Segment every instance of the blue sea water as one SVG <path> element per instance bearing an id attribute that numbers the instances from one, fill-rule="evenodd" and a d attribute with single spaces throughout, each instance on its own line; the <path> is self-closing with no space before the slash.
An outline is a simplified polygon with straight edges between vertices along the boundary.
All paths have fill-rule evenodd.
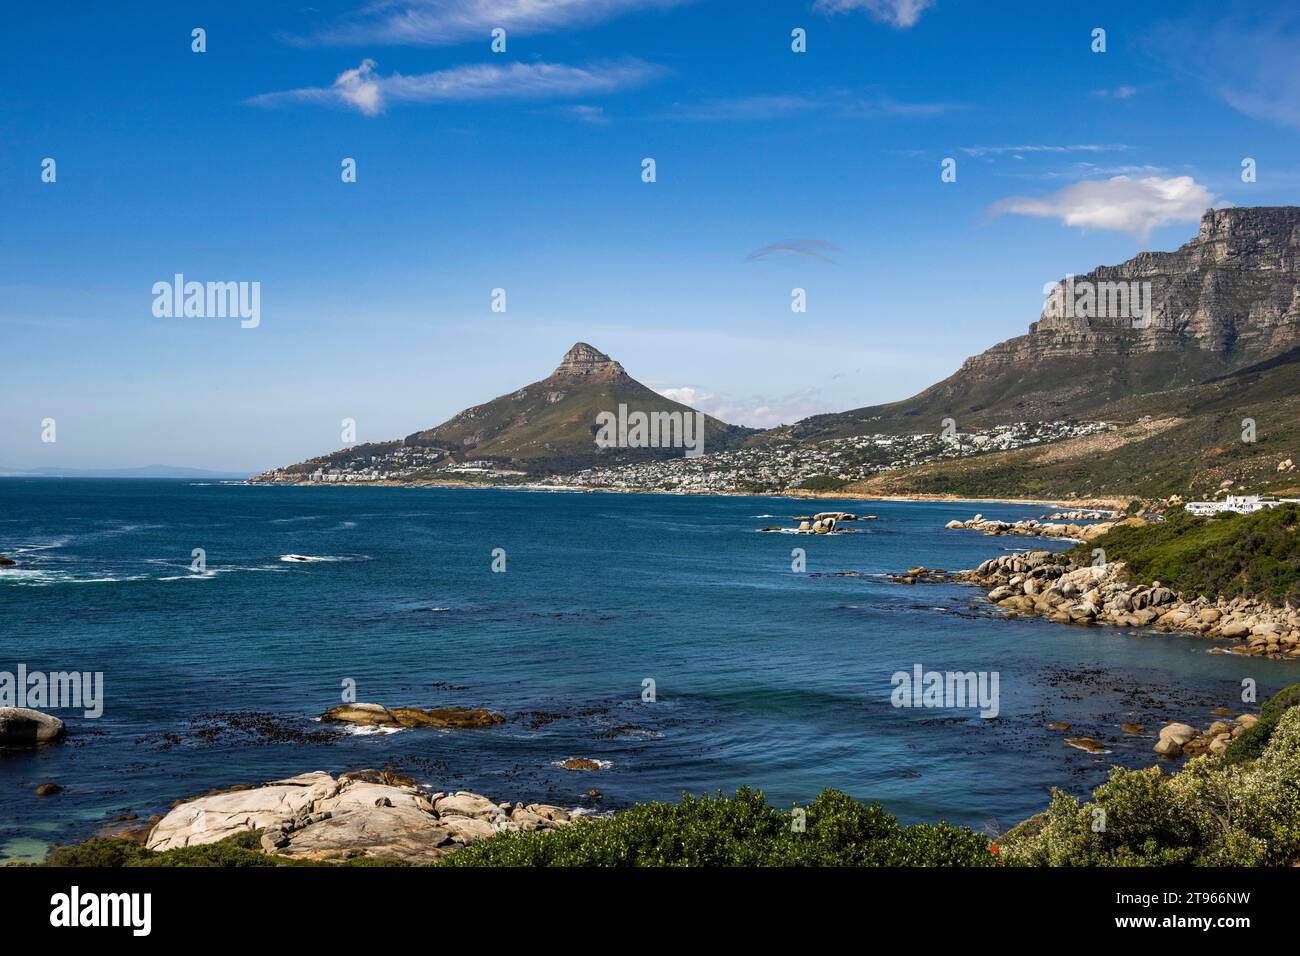
<path id="1" fill-rule="evenodd" d="M 1240 707 L 1241 680 L 1251 676 L 1264 696 L 1297 679 L 1291 664 L 1209 653 L 1211 641 L 991 616 L 979 590 L 958 584 L 893 585 L 885 575 L 919 564 L 955 570 L 1011 550 L 1067 545 L 942 529 L 952 518 L 1041 516 L 1039 506 L 405 488 L 296 488 L 162 481 L 0 479 L 0 551 L 20 564 L 0 570 L 0 671 L 103 671 L 105 707 L 97 720 L 59 709 L 70 730 L 65 744 L 0 755 L 0 858 L 40 856 L 48 844 L 85 838 L 113 816 L 162 812 L 177 799 L 214 788 L 310 771 L 395 766 L 435 789 L 470 789 L 500 798 L 606 809 L 751 784 L 779 805 L 808 801 L 826 786 L 881 803 L 901 818 L 1004 828 L 1043 808 L 1054 785 L 1080 795 L 1103 780 L 1109 764 L 1150 765 L 1154 730 L 1170 719 L 1205 725 L 1214 706 Z M 508 719 L 491 729 L 360 734 L 315 721 L 351 680 L 358 699 L 392 705 L 488 707 Z M 1000 716 L 982 720 L 974 710 L 895 709 L 890 675 L 920 663 L 926 670 L 997 671 Z M 758 532 L 812 509 L 878 514 L 851 534 L 817 538 Z M 1099 737 L 1111 752 L 1093 755 L 1063 743 L 1067 735 Z M 572 756 L 608 762 L 600 771 L 572 772 L 557 765 Z M 791 549 L 805 548 L 808 574 L 791 572 Z M 50 780 L 64 787 L 56 797 L 37 797 L 34 788 Z M 1145 737 L 1121 733 L 1122 721 L 1147 724 Z M 206 573 L 190 571 L 195 548 L 206 552 Z M 496 548 L 506 550 L 506 572 L 491 570 Z M 656 700 L 642 701 L 644 680 L 654 680 Z M 1069 735 L 1046 727 L 1055 720 L 1073 725 Z"/>

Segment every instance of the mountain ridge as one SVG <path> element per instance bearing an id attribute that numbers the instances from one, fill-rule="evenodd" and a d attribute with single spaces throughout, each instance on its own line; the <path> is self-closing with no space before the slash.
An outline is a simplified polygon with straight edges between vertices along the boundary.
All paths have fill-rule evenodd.
<path id="1" fill-rule="evenodd" d="M 1197 235 L 1172 252 L 1145 251 L 1117 265 L 1101 266 L 1059 282 L 1028 331 L 968 358 L 955 373 L 904 401 L 815 416 L 768 430 L 745 429 L 706 416 L 706 451 L 771 447 L 877 434 L 938 433 L 949 419 L 960 432 L 1034 421 L 1160 421 L 1160 428 L 1135 428 L 1101 455 L 1095 442 L 1057 447 L 1048 461 L 1025 449 L 898 469 L 844 490 L 895 494 L 917 492 L 981 496 L 1164 493 L 1250 482 L 1260 487 L 1290 487 L 1287 450 L 1300 447 L 1300 206 L 1212 208 L 1203 215 Z M 394 442 L 349 449 L 270 473 L 272 480 L 296 480 L 313 466 L 396 449 L 421 449 L 443 464 L 477 463 L 534 474 L 566 474 L 592 467 L 675 457 L 670 449 L 598 449 L 596 415 L 624 405 L 672 414 L 694 412 L 635 381 L 618 362 L 583 341 L 572 346 L 551 375 Z M 1245 419 L 1259 424 L 1258 440 L 1244 443 L 1240 437 Z M 1094 289 L 1091 312 L 1075 295 Z M 1126 306 L 1130 314 L 1109 315 L 1113 305 Z"/>

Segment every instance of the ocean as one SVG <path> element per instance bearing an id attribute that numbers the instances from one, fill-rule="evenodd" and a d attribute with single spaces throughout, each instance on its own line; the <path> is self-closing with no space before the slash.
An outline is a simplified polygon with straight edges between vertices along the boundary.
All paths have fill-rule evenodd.
<path id="1" fill-rule="evenodd" d="M 995 833 L 1044 808 L 1054 786 L 1081 796 L 1104 780 L 1109 765 L 1150 766 L 1155 731 L 1170 719 L 1205 726 L 1217 705 L 1241 710 L 1242 679 L 1256 680 L 1261 700 L 1296 678 L 1289 663 L 1209 653 L 1213 642 L 1180 636 L 992 616 L 978 589 L 958 584 L 894 584 L 886 576 L 913 566 L 962 569 L 1005 552 L 1069 545 L 943 529 L 953 517 L 1042 517 L 1043 506 L 416 488 L 303 488 L 156 480 L 0 479 L 0 552 L 19 562 L 0 571 L 0 670 L 102 672 L 102 715 L 47 708 L 69 724 L 66 743 L 0 755 L 0 859 L 38 859 L 50 844 L 82 840 L 114 817 L 163 813 L 175 800 L 220 787 L 305 773 L 392 766 L 436 790 L 473 790 L 498 798 L 604 809 L 752 785 L 781 807 L 807 802 L 828 786 L 883 805 L 905 822 L 948 820 Z M 350 686 L 358 700 L 390 705 L 487 707 L 507 718 L 494 728 L 361 733 L 317 720 Z M 985 719 L 975 708 L 896 708 L 891 676 L 922 669 L 998 674 L 998 716 Z M 843 536 L 797 536 L 759 531 L 820 509 L 878 515 Z M 1098 737 L 1110 752 L 1094 755 L 1066 744 L 1065 736 Z M 559 764 L 572 756 L 600 761 L 600 771 L 568 771 Z M 806 573 L 791 571 L 794 548 L 806 551 Z M 1119 722 L 1145 723 L 1146 735 L 1125 735 Z M 55 797 L 34 794 L 45 781 L 64 787 Z"/>

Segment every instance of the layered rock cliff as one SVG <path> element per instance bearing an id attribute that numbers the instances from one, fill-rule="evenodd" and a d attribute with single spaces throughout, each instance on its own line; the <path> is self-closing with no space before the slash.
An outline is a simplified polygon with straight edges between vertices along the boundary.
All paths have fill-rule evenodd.
<path id="1" fill-rule="evenodd" d="M 1001 343 L 967 360 L 954 375 L 902 402 L 810 418 L 790 430 L 795 437 L 811 438 L 868 431 L 933 431 L 950 415 L 960 427 L 1073 417 L 1104 417 L 1128 412 L 1145 397 L 1183 391 L 1266 362 L 1275 364 L 1300 346 L 1300 206 L 1235 208 L 1206 211 L 1196 236 L 1174 252 L 1144 252 L 1123 263 L 1064 278 L 1026 334 Z"/>
<path id="2" fill-rule="evenodd" d="M 1197 236 L 1174 252 L 1144 252 L 1117 266 L 1103 266 L 1073 278 L 1075 308 L 1064 309 L 1054 296 L 1026 335 L 1002 343 L 963 364 L 964 372 L 985 374 L 1015 363 L 1055 357 L 1121 355 L 1199 351 L 1208 353 L 1226 369 L 1300 344 L 1300 207 L 1250 207 L 1206 211 Z M 1078 309 L 1078 303 L 1091 286 L 1095 295 L 1092 309 Z M 1106 303 L 1122 305 L 1127 292 L 1129 308 L 1106 316 Z M 1140 317 L 1132 306 L 1135 298 L 1149 306 L 1149 315 Z"/>

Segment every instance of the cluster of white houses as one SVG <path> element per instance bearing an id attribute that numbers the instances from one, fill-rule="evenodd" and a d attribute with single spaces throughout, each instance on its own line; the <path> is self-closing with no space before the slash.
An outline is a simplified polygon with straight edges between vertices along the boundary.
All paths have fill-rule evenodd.
<path id="1" fill-rule="evenodd" d="M 1251 514 L 1267 508 L 1272 508 L 1284 504 L 1300 504 L 1300 499 L 1294 498 L 1275 499 L 1262 497 L 1258 495 L 1246 495 L 1238 496 L 1230 495 L 1223 501 L 1202 501 L 1186 503 L 1185 509 L 1193 514 L 1202 515 L 1212 515 L 1225 511 L 1241 514 Z"/>

